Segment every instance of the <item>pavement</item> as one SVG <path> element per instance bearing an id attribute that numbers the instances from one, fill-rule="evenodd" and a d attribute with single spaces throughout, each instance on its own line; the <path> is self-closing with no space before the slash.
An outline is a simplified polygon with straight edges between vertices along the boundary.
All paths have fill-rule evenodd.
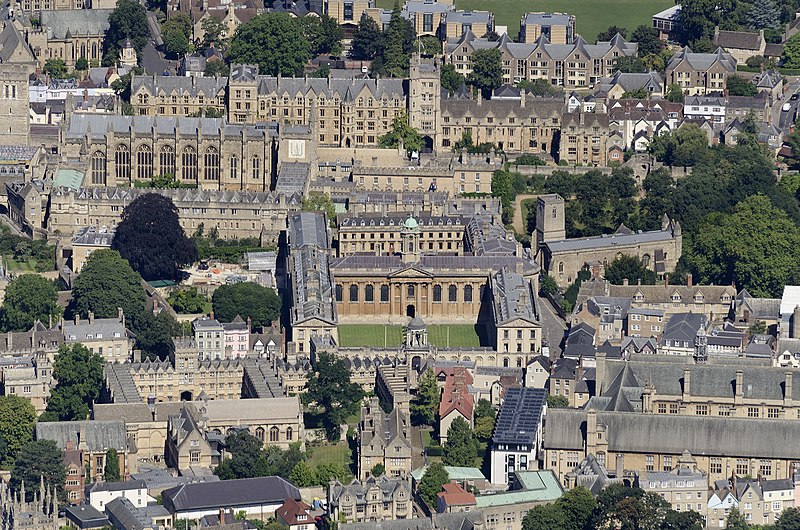
<path id="1" fill-rule="evenodd" d="M 546 339 L 550 349 L 550 359 L 558 359 L 561 355 L 561 343 L 567 328 L 565 321 L 558 315 L 548 299 L 540 297 L 541 321 L 545 340 Z"/>

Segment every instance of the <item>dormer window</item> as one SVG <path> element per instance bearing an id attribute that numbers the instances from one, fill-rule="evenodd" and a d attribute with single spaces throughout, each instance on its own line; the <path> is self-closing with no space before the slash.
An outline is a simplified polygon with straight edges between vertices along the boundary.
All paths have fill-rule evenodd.
<path id="1" fill-rule="evenodd" d="M 681 297 L 679 293 L 676 292 L 672 294 L 671 299 L 674 302 L 679 302 L 681 301 Z"/>
<path id="2" fill-rule="evenodd" d="M 704 300 L 704 295 L 701 293 L 697 293 L 694 298 L 695 302 L 700 303 L 702 303 Z"/>

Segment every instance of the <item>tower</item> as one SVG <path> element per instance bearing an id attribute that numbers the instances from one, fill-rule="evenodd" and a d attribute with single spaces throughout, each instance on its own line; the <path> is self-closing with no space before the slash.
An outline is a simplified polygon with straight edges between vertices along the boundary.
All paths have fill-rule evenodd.
<path id="1" fill-rule="evenodd" d="M 401 231 L 402 245 L 402 261 L 405 263 L 418 263 L 420 260 L 420 250 L 419 241 L 420 231 L 418 223 L 413 216 L 409 216 L 406 220 Z"/>
<path id="2" fill-rule="evenodd" d="M 439 146 L 438 134 L 440 124 L 441 114 L 440 106 L 441 102 L 440 67 L 439 59 L 427 59 L 423 60 L 419 54 L 415 54 L 411 59 L 408 104 L 409 125 L 414 128 L 422 135 L 425 142 L 425 148 L 429 149 L 434 152 L 438 152 Z"/>
<path id="3" fill-rule="evenodd" d="M 565 228 L 564 199 L 560 196 L 556 194 L 540 195 L 537 201 L 536 220 L 536 228 L 535 237 L 537 249 L 547 242 L 566 239 Z"/>
<path id="4" fill-rule="evenodd" d="M 129 38 L 126 38 L 121 51 L 119 65 L 129 67 L 131 68 L 137 66 L 137 54 L 133 45 Z"/>
<path id="5" fill-rule="evenodd" d="M 28 85 L 29 78 L 34 68 L 27 64 L 2 63 L 0 67 L 0 112 L 4 117 L 3 122 L 0 126 L 0 143 L 14 146 L 28 145 L 29 137 L 29 121 L 30 117 Z"/>
<path id="6" fill-rule="evenodd" d="M 695 349 L 694 358 L 695 362 L 700 363 L 704 363 L 708 360 L 707 345 L 708 338 L 705 329 L 702 325 L 698 330 L 696 334 L 695 341 Z"/>

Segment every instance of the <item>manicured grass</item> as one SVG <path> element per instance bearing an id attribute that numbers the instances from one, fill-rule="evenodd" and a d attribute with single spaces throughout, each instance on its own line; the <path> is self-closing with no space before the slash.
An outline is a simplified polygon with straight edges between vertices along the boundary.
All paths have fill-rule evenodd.
<path id="1" fill-rule="evenodd" d="M 565 12 L 576 16 L 576 31 L 588 41 L 593 43 L 598 33 L 613 25 L 628 28 L 629 35 L 636 26 L 643 24 L 650 25 L 652 15 L 675 4 L 673 0 L 456 0 L 456 8 L 466 10 L 487 10 L 495 13 L 495 25 L 508 27 L 509 35 L 513 38 L 518 35 L 520 17 L 523 13 L 540 11 L 547 12 Z M 377 0 L 378 7 L 391 9 L 395 0 Z"/>
<path id="2" fill-rule="evenodd" d="M 346 441 L 342 441 L 334 445 L 326 445 L 309 447 L 311 454 L 307 462 L 313 468 L 323 464 L 334 464 L 341 465 L 352 474 L 353 470 L 352 452 Z M 349 482 L 353 476 L 346 477 L 345 482 Z"/>
<path id="3" fill-rule="evenodd" d="M 364 347 L 368 346 L 377 347 L 398 347 L 402 341 L 402 327 L 398 325 L 364 324 L 343 324 L 339 326 L 339 338 L 340 346 L 345 347 Z"/>
<path id="4" fill-rule="evenodd" d="M 31 257 L 28 261 L 18 262 L 9 256 L 5 256 L 3 259 L 8 271 L 16 274 L 25 273 L 37 273 L 37 263 L 35 259 Z"/>
<path id="5" fill-rule="evenodd" d="M 448 347 L 454 348 L 459 347 L 467 348 L 474 347 L 478 347 L 482 344 L 473 324 L 449 324 L 445 325 L 428 325 L 429 344 L 443 348 Z"/>

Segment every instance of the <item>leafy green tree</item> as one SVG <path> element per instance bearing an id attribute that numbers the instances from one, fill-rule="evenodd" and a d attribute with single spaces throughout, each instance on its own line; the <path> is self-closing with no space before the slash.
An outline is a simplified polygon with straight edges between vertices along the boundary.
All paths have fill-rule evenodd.
<path id="1" fill-rule="evenodd" d="M 433 426 L 434 424 L 440 399 L 440 393 L 434 371 L 429 368 L 420 375 L 417 393 L 411 401 L 410 408 L 413 421 L 417 424 Z"/>
<path id="2" fill-rule="evenodd" d="M 694 124 L 690 124 L 669 133 L 656 136 L 650 143 L 649 150 L 658 160 L 669 166 L 694 166 L 705 158 L 708 154 L 708 138 L 703 130 Z"/>
<path id="3" fill-rule="evenodd" d="M 660 228 L 664 214 L 672 219 L 674 212 L 674 180 L 667 168 L 659 168 L 658 170 L 652 171 L 645 177 L 642 186 L 646 193 L 644 198 L 639 201 L 639 217 L 638 226 L 643 230 L 655 230 Z"/>
<path id="4" fill-rule="evenodd" d="M 136 332 L 136 346 L 142 353 L 143 359 L 156 360 L 167 360 L 174 351 L 174 344 L 171 338 L 179 333 L 180 327 L 176 320 L 166 311 L 162 311 L 156 316 L 150 311 L 143 311 L 131 321 L 132 327 Z"/>
<path id="5" fill-rule="evenodd" d="M 250 282 L 243 282 L 235 284 L 219 286 L 212 296 L 212 306 L 216 317 L 222 322 L 230 322 L 238 315 L 243 319 L 250 318 L 254 327 L 262 327 L 269 326 L 272 321 L 276 321 L 280 317 L 281 300 L 273 289 Z"/>
<path id="6" fill-rule="evenodd" d="M 786 68 L 791 68 L 793 69 L 800 68 L 800 34 L 795 34 L 784 43 L 783 60 L 783 66 Z"/>
<path id="7" fill-rule="evenodd" d="M 302 488 L 317 485 L 317 475 L 314 469 L 305 461 L 301 461 L 297 463 L 289 476 L 289 480 L 298 487 Z"/>
<path id="8" fill-rule="evenodd" d="M 636 488 L 627 487 L 621 484 L 613 484 L 600 491 L 597 498 L 599 508 L 595 512 L 595 527 L 607 528 L 611 525 L 620 525 L 619 528 L 632 530 L 651 528 L 656 529 L 660 527 L 670 509 L 669 504 L 659 495 Z"/>
<path id="9" fill-rule="evenodd" d="M 442 51 L 442 43 L 437 37 L 430 35 L 426 35 L 418 37 L 418 48 L 420 51 L 422 56 L 429 57 L 441 55 Z"/>
<path id="10" fill-rule="evenodd" d="M 565 515 L 567 530 L 582 530 L 587 527 L 597 506 L 597 502 L 592 494 L 588 489 L 579 486 L 566 492 L 556 503 Z"/>
<path id="11" fill-rule="evenodd" d="M 402 16 L 399 2 L 395 1 L 390 20 L 385 32 L 384 40 L 385 44 L 382 60 L 378 65 L 378 69 L 373 63 L 373 70 L 390 77 L 402 77 L 407 74 L 410 62 L 410 57 L 416 38 L 416 33 L 413 25 Z"/>
<path id="12" fill-rule="evenodd" d="M 303 16 L 298 19 L 303 29 L 303 33 L 311 48 L 311 52 L 313 56 L 321 54 L 337 54 L 341 52 L 341 41 L 344 37 L 344 31 L 334 19 L 324 13 L 321 17 L 309 15 Z"/>
<path id="13" fill-rule="evenodd" d="M 64 60 L 57 58 L 47 59 L 44 64 L 43 71 L 51 77 L 57 79 L 63 79 L 67 77 L 67 66 Z"/>
<path id="14" fill-rule="evenodd" d="M 311 46 L 303 34 L 303 29 L 300 22 L 286 13 L 274 12 L 256 16 L 246 23 L 239 26 L 231 40 L 228 57 L 230 63 L 258 64 L 260 74 L 275 76 L 279 74 L 289 77 L 302 75 L 305 66 L 311 56 Z"/>
<path id="15" fill-rule="evenodd" d="M 625 39 L 627 36 L 627 31 L 624 27 L 620 27 L 613 25 L 606 30 L 602 32 L 597 35 L 597 41 L 607 42 L 611 40 L 618 34 Z"/>
<path id="16" fill-rule="evenodd" d="M 474 434 L 477 439 L 484 442 L 488 442 L 492 437 L 495 425 L 495 417 L 480 417 L 475 420 Z"/>
<path id="17" fill-rule="evenodd" d="M 670 84 L 667 88 L 665 95 L 666 99 L 671 102 L 677 102 L 682 103 L 684 100 L 684 94 L 682 90 L 679 85 L 675 84 Z"/>
<path id="18" fill-rule="evenodd" d="M 536 506 L 527 512 L 523 518 L 522 525 L 522 530 L 567 530 L 567 522 L 564 513 L 557 504 L 545 504 Z"/>
<path id="19" fill-rule="evenodd" d="M 756 194 L 737 204 L 732 213 L 711 213 L 698 227 L 695 233 L 693 246 L 685 259 L 701 282 L 728 285 L 735 281 L 737 285 L 760 297 L 779 297 L 784 285 L 791 284 L 799 280 L 797 264 L 800 260 L 800 228 L 782 211 L 776 208 L 766 196 Z"/>
<path id="20" fill-rule="evenodd" d="M 117 0 L 116 6 L 109 16 L 109 28 L 106 32 L 104 43 L 103 66 L 111 66 L 116 62 L 120 51 L 126 39 L 130 39 L 139 57 L 143 56 L 142 52 L 150 36 L 150 32 L 145 7 L 136 0 Z"/>
<path id="21" fill-rule="evenodd" d="M 335 441 L 339 439 L 339 429 L 341 424 L 345 423 L 346 418 L 358 411 L 363 394 L 363 390 L 358 384 L 351 382 L 349 369 L 345 365 L 343 361 L 327 353 L 323 353 L 318 356 L 313 369 L 308 375 L 306 391 L 302 396 L 303 403 L 321 410 L 329 441 Z"/>
<path id="22" fill-rule="evenodd" d="M 752 324 L 747 330 L 748 334 L 752 335 L 761 334 L 765 334 L 768 332 L 768 328 L 766 324 L 763 320 L 758 320 Z"/>
<path id="23" fill-rule="evenodd" d="M 450 95 L 454 94 L 465 82 L 465 77 L 455 70 L 455 65 L 449 63 L 442 66 L 440 72 L 440 80 L 442 88 L 446 89 Z"/>
<path id="24" fill-rule="evenodd" d="M 525 90 L 533 96 L 561 96 L 563 92 L 559 87 L 553 85 L 544 79 L 537 79 L 533 80 L 523 80 L 518 83 L 517 86 L 520 90 Z"/>
<path id="25" fill-rule="evenodd" d="M 642 62 L 645 67 L 648 71 L 652 71 L 665 72 L 665 61 L 660 53 L 656 54 L 651 53 L 642 57 Z"/>
<path id="26" fill-rule="evenodd" d="M 331 229 L 336 227 L 336 215 L 335 206 L 329 194 L 317 192 L 311 192 L 302 198 L 301 209 L 304 211 L 318 211 L 325 212 Z"/>
<path id="27" fill-rule="evenodd" d="M 731 530 L 749 530 L 751 527 L 745 518 L 737 508 L 732 508 L 729 513 L 726 522 L 726 529 Z"/>
<path id="28" fill-rule="evenodd" d="M 16 277 L 7 285 L 3 305 L 0 309 L 0 328 L 6 331 L 28 331 L 37 320 L 47 324 L 51 318 L 57 319 L 61 313 L 61 309 L 57 302 L 58 293 L 54 282 L 36 274 L 23 274 Z"/>
<path id="29" fill-rule="evenodd" d="M 752 8 L 749 13 L 750 20 L 749 24 L 754 30 L 767 29 L 777 29 L 781 24 L 781 11 L 779 5 L 773 0 L 759 0 L 752 3 Z"/>
<path id="30" fill-rule="evenodd" d="M 106 482 L 119 482 L 121 479 L 118 453 L 115 448 L 109 448 L 106 453 L 106 460 L 104 469 L 103 478 Z"/>
<path id="31" fill-rule="evenodd" d="M 568 397 L 561 395 L 548 394 L 546 397 L 546 402 L 548 407 L 553 408 L 567 408 L 569 405 Z"/>
<path id="32" fill-rule="evenodd" d="M 471 467 L 474 465 L 476 456 L 476 440 L 469 424 L 461 417 L 456 417 L 452 422 L 447 432 L 447 440 L 443 447 L 443 463 L 448 466 Z"/>
<path id="33" fill-rule="evenodd" d="M 93 312 L 96 318 L 111 318 L 117 316 L 118 308 L 122 308 L 126 316 L 130 318 L 142 311 L 146 299 L 139 274 L 132 270 L 126 260 L 122 259 L 117 251 L 110 250 L 97 250 L 90 255 L 73 285 L 71 304 L 68 309 L 69 316 L 78 315 L 87 319 L 89 312 Z"/>
<path id="34" fill-rule="evenodd" d="M 614 285 L 622 285 L 624 280 L 628 280 L 630 283 L 634 284 L 640 281 L 645 285 L 654 285 L 657 279 L 656 273 L 648 268 L 637 257 L 626 255 L 617 258 L 608 265 L 605 270 L 605 278 Z"/>
<path id="35" fill-rule="evenodd" d="M 467 82 L 481 91 L 484 99 L 490 99 L 493 91 L 502 85 L 503 81 L 503 75 L 500 49 L 479 49 L 474 52 L 472 58 L 472 71 L 467 77 Z"/>
<path id="36" fill-rule="evenodd" d="M 202 47 L 204 50 L 210 48 L 212 45 L 217 48 L 221 48 L 225 46 L 226 28 L 221 19 L 215 16 L 210 16 L 203 19 L 201 23 L 201 28 L 203 32 L 203 36 Z"/>
<path id="37" fill-rule="evenodd" d="M 438 493 L 442 491 L 442 486 L 450 481 L 449 476 L 443 464 L 439 462 L 433 462 L 427 468 L 424 475 L 420 481 L 418 489 L 420 495 L 429 507 L 435 507 L 437 504 L 437 499 Z"/>
<path id="38" fill-rule="evenodd" d="M 184 32 L 180 23 L 171 19 L 162 24 L 161 35 L 163 40 L 167 56 L 173 59 L 178 59 L 193 49 L 189 38 Z"/>
<path id="39" fill-rule="evenodd" d="M 122 213 L 121 221 L 117 226 L 115 236 L 112 242 L 112 248 L 118 251 L 145 280 L 177 279 L 179 267 L 193 263 L 197 258 L 197 250 L 194 242 L 185 235 L 179 221 L 178 211 L 169 197 L 155 193 L 147 193 L 139 196 L 126 206 Z"/>
<path id="40" fill-rule="evenodd" d="M 38 486 L 43 477 L 46 485 L 57 488 L 57 496 L 61 501 L 65 500 L 64 487 L 66 476 L 66 469 L 63 462 L 64 454 L 54 440 L 37 440 L 26 443 L 17 454 L 11 474 L 10 485 L 13 491 L 20 492 L 23 481 L 26 486 L 26 500 L 30 502 L 38 491 Z"/>
<path id="41" fill-rule="evenodd" d="M 480 398 L 476 404 L 474 412 L 476 418 L 483 418 L 487 417 L 494 418 L 497 412 L 493 404 L 488 400 L 484 398 Z"/>
<path id="42" fill-rule="evenodd" d="M 350 58 L 358 60 L 372 60 L 382 55 L 385 45 L 384 36 L 376 21 L 371 17 L 364 14 L 360 20 L 351 42 L 351 47 L 349 52 Z"/>
<path id="43" fill-rule="evenodd" d="M 736 96 L 745 96 L 752 97 L 756 95 L 758 91 L 754 84 L 740 75 L 731 75 L 727 77 L 726 85 L 729 95 Z"/>
<path id="44" fill-rule="evenodd" d="M 16 457 L 22 447 L 32 440 L 36 416 L 35 408 L 29 400 L 15 395 L 0 396 L 0 438 L 4 443 L 0 456 L 0 467 L 7 470 L 12 468 Z"/>
<path id="45" fill-rule="evenodd" d="M 349 472 L 343 465 L 333 462 L 329 462 L 318 465 L 316 470 L 317 480 L 317 485 L 325 487 L 327 486 L 330 480 L 337 480 L 341 482 L 345 481 Z"/>
<path id="46" fill-rule="evenodd" d="M 540 292 L 544 294 L 549 294 L 553 295 L 558 293 L 559 290 L 556 281 L 552 277 L 547 275 L 541 276 L 540 288 Z"/>
<path id="47" fill-rule="evenodd" d="M 89 66 L 89 63 L 86 57 L 82 56 L 76 60 L 75 66 L 75 70 L 84 72 L 84 71 L 88 70 Z"/>
<path id="48" fill-rule="evenodd" d="M 98 399 L 103 382 L 104 360 L 99 354 L 92 352 L 80 343 L 69 345 L 65 344 L 61 346 L 53 364 L 53 376 L 57 383 L 51 390 L 51 395 L 48 401 L 46 412 L 42 414 L 40 421 L 69 421 L 84 420 L 88 417 L 92 404 Z"/>
<path id="49" fill-rule="evenodd" d="M 633 32 L 630 39 L 638 43 L 638 53 L 639 57 L 644 57 L 651 54 L 658 54 L 664 46 L 660 39 L 657 30 L 651 26 L 643 24 L 637 27 Z"/>
<path id="50" fill-rule="evenodd" d="M 168 298 L 168 301 L 175 311 L 179 313 L 197 314 L 204 312 L 205 305 L 208 301 L 206 296 L 198 292 L 196 288 L 189 288 L 191 289 L 181 290 L 176 292 Z"/>
<path id="51" fill-rule="evenodd" d="M 784 509 L 775 525 L 775 530 L 795 530 L 800 529 L 800 509 L 793 507 Z"/>
<path id="52" fill-rule="evenodd" d="M 623 93 L 620 99 L 646 99 L 650 97 L 650 92 L 645 88 L 643 87 L 636 90 L 631 91 Z"/>
<path id="53" fill-rule="evenodd" d="M 229 75 L 230 71 L 229 67 L 221 60 L 212 60 L 206 62 L 206 66 L 204 72 L 204 77 L 226 77 Z"/>
<path id="54" fill-rule="evenodd" d="M 615 60 L 614 66 L 616 70 L 625 73 L 642 73 L 647 71 L 642 60 L 638 57 L 621 56 Z"/>
<path id="55" fill-rule="evenodd" d="M 394 117 L 392 124 L 392 129 L 378 139 L 378 145 L 382 148 L 397 148 L 401 141 L 406 151 L 409 155 L 413 152 L 422 150 L 424 144 L 421 136 L 418 131 L 410 125 L 408 117 L 404 112 Z"/>
<path id="56" fill-rule="evenodd" d="M 383 464 L 377 463 L 371 470 L 371 476 L 378 477 L 379 477 L 385 474 L 385 468 Z"/>
<path id="57" fill-rule="evenodd" d="M 660 528 L 663 530 L 703 530 L 705 527 L 703 515 L 695 511 L 690 511 L 678 512 L 670 509 L 666 514 L 663 522 Z"/>

